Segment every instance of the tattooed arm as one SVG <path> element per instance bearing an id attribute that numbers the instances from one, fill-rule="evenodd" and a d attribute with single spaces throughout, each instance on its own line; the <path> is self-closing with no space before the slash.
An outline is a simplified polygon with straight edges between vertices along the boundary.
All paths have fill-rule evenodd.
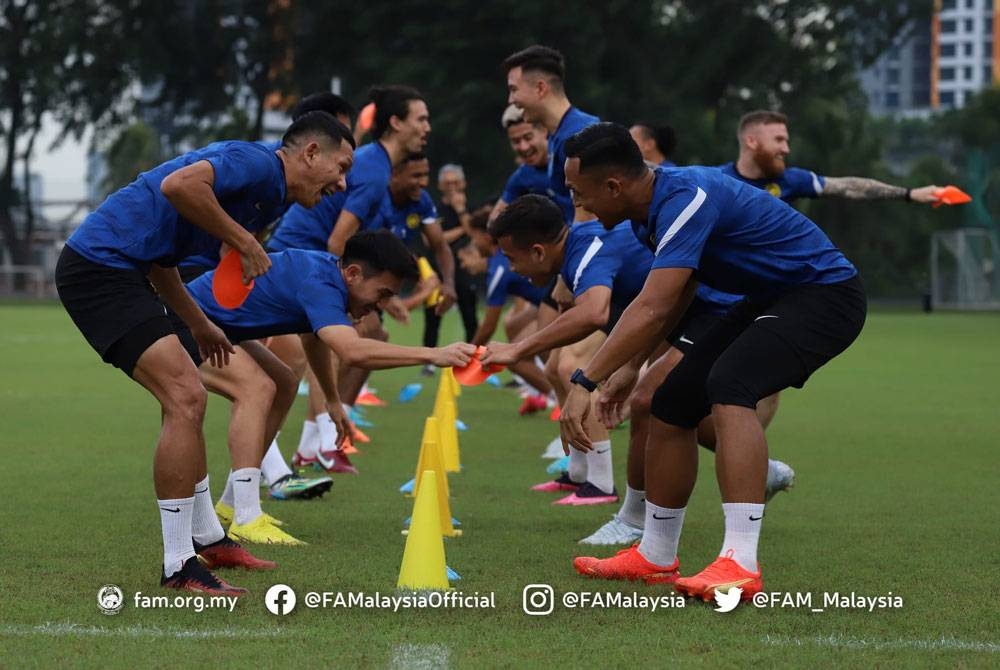
<path id="1" fill-rule="evenodd" d="M 933 203 L 937 201 L 935 193 L 938 187 L 934 185 L 913 189 L 890 185 L 870 178 L 852 177 L 827 177 L 822 193 L 824 197 L 831 196 L 857 200 L 893 199 L 906 200 L 921 203 Z"/>

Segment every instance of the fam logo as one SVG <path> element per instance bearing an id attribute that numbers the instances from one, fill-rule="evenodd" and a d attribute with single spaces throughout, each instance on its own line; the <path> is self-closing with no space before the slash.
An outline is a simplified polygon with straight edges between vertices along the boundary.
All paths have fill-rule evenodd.
<path id="1" fill-rule="evenodd" d="M 407 216 L 406 220 L 406 224 L 409 229 L 414 230 L 418 228 L 420 224 L 420 215 L 417 213 L 412 213 Z"/>
<path id="2" fill-rule="evenodd" d="M 123 592 L 118 586 L 109 584 L 101 587 L 97 594 L 97 601 L 99 609 L 104 615 L 117 615 L 121 610 L 124 604 Z"/>
<path id="3" fill-rule="evenodd" d="M 765 185 L 764 189 L 773 196 L 780 198 L 782 190 L 780 185 L 772 182 Z"/>

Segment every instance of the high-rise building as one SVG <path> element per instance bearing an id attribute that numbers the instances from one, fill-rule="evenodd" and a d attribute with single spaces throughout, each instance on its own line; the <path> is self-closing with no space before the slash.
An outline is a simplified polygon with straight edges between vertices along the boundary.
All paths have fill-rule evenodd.
<path id="1" fill-rule="evenodd" d="M 1000 8 L 995 8 L 993 0 L 936 0 L 934 15 L 927 21 L 915 22 L 906 28 L 888 51 L 871 67 L 861 73 L 861 84 L 869 99 L 869 110 L 877 114 L 922 115 L 936 110 L 962 107 L 970 94 L 1000 82 Z"/>

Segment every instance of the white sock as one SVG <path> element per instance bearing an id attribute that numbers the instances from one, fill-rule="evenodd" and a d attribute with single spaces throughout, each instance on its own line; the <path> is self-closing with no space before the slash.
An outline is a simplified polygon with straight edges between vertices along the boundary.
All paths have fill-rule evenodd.
<path id="1" fill-rule="evenodd" d="M 629 525 L 640 529 L 644 528 L 646 507 L 645 492 L 642 490 L 636 490 L 627 485 L 625 497 L 622 505 L 617 515 L 618 520 Z"/>
<path id="2" fill-rule="evenodd" d="M 587 473 L 588 461 L 586 453 L 578 450 L 570 446 L 569 451 L 569 457 L 568 476 L 571 481 L 579 483 L 583 483 L 588 480 Z"/>
<path id="3" fill-rule="evenodd" d="M 235 504 L 234 523 L 241 525 L 251 522 L 262 514 L 259 488 L 260 484 L 261 470 L 257 468 L 242 468 L 233 472 L 230 478 L 233 483 L 233 487 Z"/>
<path id="4" fill-rule="evenodd" d="M 195 542 L 203 546 L 211 544 L 223 538 L 225 533 L 214 510 L 209 484 L 209 477 L 207 474 L 204 479 L 196 484 L 192 517 L 192 536 Z"/>
<path id="5" fill-rule="evenodd" d="M 192 498 L 157 500 L 160 511 L 164 553 L 163 567 L 164 573 L 168 577 L 179 571 L 187 560 L 195 555 L 192 540 L 192 515 L 195 499 L 192 495 Z"/>
<path id="6" fill-rule="evenodd" d="M 611 440 L 601 440 L 593 443 L 593 449 L 586 454 L 588 472 L 587 473 L 587 480 L 605 493 L 610 494 L 614 491 L 614 481 L 612 463 Z"/>
<path id="7" fill-rule="evenodd" d="M 282 455 L 276 438 L 272 442 L 265 455 L 261 465 L 262 476 L 265 483 L 269 486 L 273 484 L 284 477 L 292 474 L 292 472 Z"/>
<path id="8" fill-rule="evenodd" d="M 319 437 L 319 450 L 326 451 L 335 450 L 338 436 L 337 428 L 328 413 L 324 412 L 316 416 L 316 421 Z"/>
<path id="9" fill-rule="evenodd" d="M 220 502 L 230 507 L 234 507 L 234 497 L 232 479 L 232 470 L 230 470 L 229 474 L 228 474 L 222 495 L 220 499 Z"/>
<path id="10" fill-rule="evenodd" d="M 318 439 L 317 425 L 315 421 L 306 419 L 304 422 L 299 444 L 297 450 L 298 454 L 304 458 L 310 459 L 314 459 L 318 450 Z"/>
<path id="11" fill-rule="evenodd" d="M 644 533 L 639 546 L 640 553 L 650 562 L 662 566 L 671 566 L 677 558 L 677 549 L 681 533 L 686 508 L 675 509 L 658 506 L 647 500 L 646 505 Z"/>
<path id="12" fill-rule="evenodd" d="M 764 504 L 742 503 L 722 503 L 725 519 L 725 536 L 720 556 L 729 556 L 745 569 L 753 573 L 759 572 L 757 557 L 757 548 L 765 506 Z"/>

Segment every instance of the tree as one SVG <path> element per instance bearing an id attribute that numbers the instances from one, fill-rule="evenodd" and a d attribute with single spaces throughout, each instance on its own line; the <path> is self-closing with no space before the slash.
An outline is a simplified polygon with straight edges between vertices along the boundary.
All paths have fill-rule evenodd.
<path id="1" fill-rule="evenodd" d="M 164 158 L 160 145 L 160 139 L 152 128 L 141 122 L 136 122 L 124 129 L 111 144 L 105 153 L 107 171 L 102 184 L 105 193 L 110 193 L 119 189 L 133 181 L 139 173 L 150 169 L 161 163 Z"/>
<path id="2" fill-rule="evenodd" d="M 0 165 L 0 236 L 15 263 L 28 263 L 28 243 L 34 223 L 26 193 L 14 188 L 15 171 L 19 160 L 27 176 L 44 114 L 49 114 L 61 127 L 60 139 L 70 135 L 79 138 L 89 125 L 104 130 L 119 118 L 121 96 L 131 80 L 124 20 L 129 10 L 129 3 L 92 0 L 3 0 L 0 4 L 0 133 L 3 137 L 2 158 Z M 17 222 L 13 215 L 17 207 L 24 207 L 28 213 Z"/>

